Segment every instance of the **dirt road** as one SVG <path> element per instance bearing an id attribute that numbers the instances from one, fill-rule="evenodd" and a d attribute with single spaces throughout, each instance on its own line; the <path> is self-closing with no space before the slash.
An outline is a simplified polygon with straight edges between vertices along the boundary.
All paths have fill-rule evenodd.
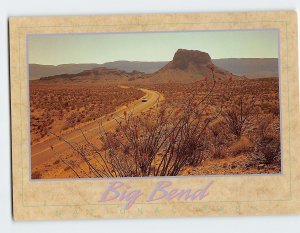
<path id="1" fill-rule="evenodd" d="M 129 104 L 128 108 L 124 106 L 120 108 L 115 112 L 102 117 L 98 120 L 103 120 L 103 127 L 108 131 L 113 129 L 117 126 L 117 122 L 110 117 L 113 113 L 114 116 L 124 116 L 124 111 L 129 108 L 135 116 L 140 114 L 150 109 L 156 105 L 158 101 L 162 99 L 161 93 L 151 90 L 141 89 L 145 94 L 142 98 Z M 31 167 L 37 166 L 47 161 L 55 155 L 51 149 L 51 145 L 59 153 L 63 153 L 71 149 L 66 142 L 60 141 L 56 136 L 47 140 L 38 143 L 31 146 Z M 96 139 L 99 134 L 99 121 L 94 121 L 79 128 L 84 132 L 85 136 L 90 140 Z M 63 135 L 63 138 L 70 142 L 74 142 L 79 143 L 84 141 L 82 133 L 78 130 L 73 130 Z M 142 102 L 143 97 L 147 99 L 147 102 Z"/>

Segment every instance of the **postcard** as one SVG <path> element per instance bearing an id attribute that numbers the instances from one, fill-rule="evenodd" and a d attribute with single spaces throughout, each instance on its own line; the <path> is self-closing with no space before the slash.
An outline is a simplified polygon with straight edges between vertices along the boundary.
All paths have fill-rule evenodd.
<path id="1" fill-rule="evenodd" d="M 291 11 L 269 12 L 128 15 L 64 17 L 13 17 L 9 19 L 10 37 L 10 61 L 13 187 L 13 207 L 15 220 L 127 218 L 293 214 L 300 213 L 300 191 L 299 123 L 298 67 L 297 48 L 297 14 Z"/>

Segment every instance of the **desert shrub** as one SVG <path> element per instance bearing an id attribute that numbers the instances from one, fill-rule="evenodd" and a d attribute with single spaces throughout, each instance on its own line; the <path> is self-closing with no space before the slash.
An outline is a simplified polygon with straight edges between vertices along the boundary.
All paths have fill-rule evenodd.
<path id="1" fill-rule="evenodd" d="M 65 122 L 62 128 L 62 130 L 66 130 L 72 127 L 74 127 L 74 123 L 70 123 L 68 120 L 67 122 Z"/>
<path id="2" fill-rule="evenodd" d="M 53 162 L 53 165 L 59 164 L 60 162 L 60 160 L 57 160 Z"/>
<path id="3" fill-rule="evenodd" d="M 268 134 L 270 134 L 270 129 L 273 119 L 271 116 L 266 115 L 257 119 L 257 129 L 255 133 L 256 139 L 267 137 Z"/>
<path id="4" fill-rule="evenodd" d="M 40 172 L 36 171 L 32 173 L 31 176 L 32 179 L 41 179 L 42 178 L 42 174 Z"/>
<path id="5" fill-rule="evenodd" d="M 178 174 L 183 167 L 190 165 L 197 166 L 203 159 L 203 151 L 205 147 L 203 136 L 204 128 L 208 125 L 203 122 L 201 117 L 193 120 L 194 112 L 193 113 L 190 105 L 186 108 L 180 109 L 170 113 L 166 107 L 162 107 L 157 113 L 153 112 L 148 113 L 141 117 L 131 117 L 127 115 L 124 124 L 119 125 L 117 133 L 107 132 L 102 136 L 103 145 L 103 149 L 107 152 L 109 164 L 113 166 L 117 176 L 174 176 Z M 150 121 L 149 118 L 157 120 Z"/>
<path id="6" fill-rule="evenodd" d="M 257 142 L 256 151 L 260 157 L 262 162 L 265 164 L 274 164 L 280 163 L 280 142 L 279 138 L 270 136 L 267 136 L 262 138 Z"/>
<path id="7" fill-rule="evenodd" d="M 230 146 L 230 149 L 229 149 L 232 155 L 238 155 L 242 153 L 248 152 L 253 150 L 253 145 L 247 136 L 243 136 L 240 138 Z"/>
<path id="8" fill-rule="evenodd" d="M 68 171 L 71 170 L 71 167 L 68 166 L 64 168 L 64 171 Z"/>
<path id="9" fill-rule="evenodd" d="M 222 112 L 222 116 L 224 117 L 225 121 L 230 132 L 238 138 L 240 138 L 246 129 L 247 126 L 251 116 L 253 112 L 255 102 L 253 97 L 251 100 L 249 100 L 245 99 L 244 96 L 240 96 L 237 102 L 233 103 L 232 105 L 228 107 Z"/>
<path id="10" fill-rule="evenodd" d="M 260 162 L 266 164 L 279 164 L 280 162 L 280 135 L 279 133 L 275 128 L 277 118 L 270 117 L 264 117 L 266 118 L 260 119 L 258 127 L 256 136 L 255 151 L 255 158 Z"/>
<path id="11" fill-rule="evenodd" d="M 211 123 L 208 128 L 210 133 L 210 140 L 209 140 L 212 147 L 212 154 L 213 158 L 218 158 L 216 159 L 223 158 L 224 158 L 226 154 L 225 150 L 226 148 L 226 141 L 227 143 L 226 136 L 225 124 L 223 121 L 219 120 L 216 121 Z"/>
<path id="12" fill-rule="evenodd" d="M 187 163 L 185 164 L 195 167 L 201 165 L 204 159 L 205 159 L 205 155 L 204 153 L 208 148 L 208 144 L 206 140 L 205 141 L 206 135 L 204 131 L 203 134 L 198 140 L 191 140 L 190 145 L 191 149 L 194 149 L 194 153 L 191 153 L 189 157 L 187 159 Z M 198 144 L 195 144 L 196 143 Z"/>
<path id="13" fill-rule="evenodd" d="M 275 104 L 272 104 L 267 102 L 263 102 L 261 105 L 261 109 L 266 113 L 268 113 L 266 114 L 270 113 L 276 116 L 279 116 L 280 112 L 279 109 L 279 105 Z"/>

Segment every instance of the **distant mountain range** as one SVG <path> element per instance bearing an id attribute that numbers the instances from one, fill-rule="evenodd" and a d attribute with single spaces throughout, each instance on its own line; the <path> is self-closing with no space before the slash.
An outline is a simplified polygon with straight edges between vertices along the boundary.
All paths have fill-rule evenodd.
<path id="1" fill-rule="evenodd" d="M 38 79 L 42 77 L 46 77 L 51 76 L 63 74 L 74 74 L 79 73 L 85 70 L 88 70 L 99 67 L 99 64 L 64 64 L 55 66 L 53 65 L 47 65 L 33 64 L 29 64 L 29 76 L 30 80 L 33 80 Z"/>
<path id="2" fill-rule="evenodd" d="M 93 82 L 114 82 L 122 83 L 126 82 L 137 83 L 160 83 L 171 82 L 184 83 L 193 82 L 201 79 L 214 78 L 221 80 L 230 76 L 233 78 L 242 78 L 232 74 L 232 73 L 213 64 L 210 56 L 208 53 L 196 50 L 178 49 L 171 61 L 167 63 L 147 63 L 137 62 L 133 63 L 129 62 L 108 63 L 110 67 L 114 66 L 118 68 L 108 68 L 106 64 L 94 67 L 96 66 L 93 64 L 81 64 L 81 66 L 74 65 L 75 69 L 71 70 L 72 66 L 68 65 L 67 68 L 69 73 L 57 74 L 39 78 L 39 80 L 45 82 L 59 83 L 74 82 L 88 83 Z M 154 70 L 154 66 L 156 71 L 149 73 L 141 72 L 136 70 L 137 68 L 144 71 L 150 69 Z M 87 69 L 90 65 L 91 69 L 85 70 L 78 73 L 72 73 L 78 71 L 78 68 Z M 130 72 L 122 70 L 122 66 L 126 64 L 127 70 L 131 67 Z M 63 66 L 59 66 L 60 69 Z"/>
<path id="3" fill-rule="evenodd" d="M 85 82 L 95 82 L 99 81 L 112 82 L 126 82 L 128 81 L 142 78 L 145 74 L 137 71 L 135 71 L 128 73 L 128 72 L 116 69 L 111 69 L 104 67 L 99 67 L 88 70 L 85 70 L 81 72 L 74 74 L 61 74 L 44 77 L 39 78 L 41 81 L 54 82 L 70 82 L 74 81 Z"/>
<path id="4" fill-rule="evenodd" d="M 135 72 L 135 71 L 147 74 L 155 73 L 169 65 L 170 69 L 170 62 L 165 61 L 157 62 L 122 61 L 116 61 L 100 64 L 64 64 L 55 66 L 51 65 L 29 64 L 29 76 L 30 80 L 40 79 L 42 77 L 47 77 L 65 74 L 77 74 L 85 71 L 103 67 L 116 70 L 124 71 L 128 73 Z M 238 76 L 245 76 L 249 78 L 278 77 L 278 58 L 236 58 L 214 59 L 207 58 L 206 62 L 210 62 L 217 66 L 220 70 L 224 70 Z M 189 73 L 197 72 L 197 70 L 202 63 L 200 57 L 203 56 L 205 57 L 204 53 L 199 55 L 198 51 L 179 49 L 174 56 L 180 51 L 184 53 L 184 54 L 180 56 L 181 62 L 189 60 Z M 176 64 L 177 61 L 173 59 L 173 67 L 181 64 Z M 178 73 L 174 72 L 175 77 L 180 74 Z"/>
<path id="5" fill-rule="evenodd" d="M 149 62 L 127 61 L 114 61 L 116 62 L 111 62 L 100 64 L 94 64 L 96 63 L 88 64 L 63 64 L 55 66 L 51 65 L 29 64 L 29 74 L 30 80 L 40 79 L 38 78 L 64 74 L 76 74 L 86 70 L 90 70 L 95 68 L 104 67 L 111 69 L 115 69 L 127 72 L 137 71 L 145 73 L 152 73 L 158 70 L 169 62 Z"/>
<path id="6" fill-rule="evenodd" d="M 110 62 L 101 64 L 100 66 L 112 69 L 116 69 L 121 70 L 128 72 L 137 71 L 142 72 L 148 74 L 153 73 L 157 71 L 167 64 L 169 62 L 164 61 L 154 62 L 150 62 L 130 61 L 116 61 L 114 62 Z"/>
<path id="7" fill-rule="evenodd" d="M 276 58 L 229 58 L 227 59 L 213 59 L 213 63 L 218 66 L 231 72 L 237 75 L 244 76 L 249 77 L 247 78 L 274 77 L 278 77 L 278 59 Z"/>

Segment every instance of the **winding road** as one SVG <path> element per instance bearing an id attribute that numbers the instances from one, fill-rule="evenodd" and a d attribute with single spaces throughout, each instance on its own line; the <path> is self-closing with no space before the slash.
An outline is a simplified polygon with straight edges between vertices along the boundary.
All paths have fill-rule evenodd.
<path id="1" fill-rule="evenodd" d="M 102 117 L 97 120 L 87 124 L 79 128 L 84 132 L 85 137 L 91 140 L 96 139 L 99 134 L 99 125 L 98 120 L 102 120 L 104 129 L 107 131 L 114 129 L 117 125 L 117 123 L 114 119 L 107 117 L 112 115 L 117 116 L 124 116 L 124 111 L 129 108 L 132 112 L 134 116 L 138 115 L 150 109 L 156 105 L 159 100 L 160 102 L 163 98 L 159 92 L 151 90 L 145 89 L 140 89 L 146 94 L 141 98 L 131 103 L 126 108 L 125 106 L 121 107 L 113 113 L 108 114 Z M 56 136 L 35 144 L 31 146 L 31 166 L 32 168 L 41 164 L 47 161 L 55 156 L 51 148 L 52 146 L 58 153 L 62 153 L 71 150 L 69 145 L 65 142 L 60 140 Z M 85 141 L 81 131 L 76 129 L 64 134 L 62 137 L 69 142 L 79 143 Z M 142 102 L 143 97 L 144 98 L 148 99 L 146 102 Z"/>

